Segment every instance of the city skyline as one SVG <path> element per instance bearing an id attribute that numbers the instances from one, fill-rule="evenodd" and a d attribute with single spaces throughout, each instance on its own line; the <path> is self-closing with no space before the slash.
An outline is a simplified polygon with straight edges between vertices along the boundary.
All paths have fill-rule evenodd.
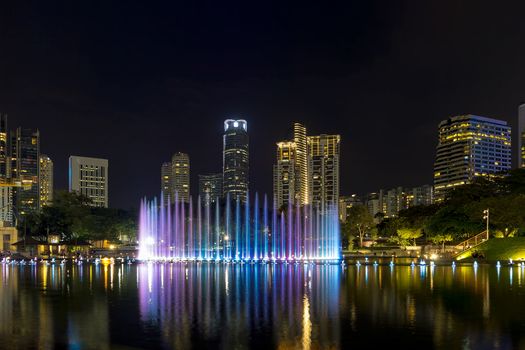
<path id="1" fill-rule="evenodd" d="M 87 7 L 68 20 L 62 10 L 12 3 L 13 11 L 4 14 L 4 28 L 13 28 L 17 35 L 2 36 L 4 54 L 0 59 L 4 81 L 0 89 L 0 112 L 8 114 L 12 124 L 40 129 L 42 150 L 54 160 L 56 189 L 67 189 L 67 159 L 71 153 L 108 159 L 112 162 L 111 206 L 126 208 L 137 207 L 140 197 L 158 195 L 158 167 L 176 151 L 190 153 L 193 174 L 216 172 L 221 168 L 220 156 L 222 121 L 227 118 L 245 118 L 250 125 L 250 167 L 258 171 L 250 177 L 251 189 L 271 194 L 274 143 L 287 137 L 285 131 L 295 120 L 304 123 L 312 133 L 341 134 L 344 141 L 341 146 L 341 194 L 366 193 L 376 189 L 431 183 L 437 124 L 450 116 L 469 113 L 505 120 L 517 131 L 517 107 L 525 98 L 523 83 L 525 50 L 519 42 L 525 32 L 520 14 L 525 10 L 525 4 L 481 6 L 471 12 L 474 2 L 468 1 L 462 6 L 446 1 L 437 6 L 419 4 L 398 8 L 395 4 L 350 3 L 329 8 L 313 7 L 294 11 L 287 5 L 270 5 L 256 12 L 241 6 L 235 14 L 218 4 L 202 11 L 181 12 L 175 16 L 188 16 L 189 28 L 168 19 L 175 13 L 171 4 L 152 8 L 155 16 L 138 21 L 144 14 L 140 7 L 111 4 L 104 8 Z M 473 32 L 471 22 L 490 23 Z M 129 156 L 129 138 L 135 139 L 133 157 Z M 281 11 L 287 15 L 268 21 L 269 15 Z M 303 28 L 305 23 L 319 24 L 297 33 L 294 28 Z M 100 19 L 96 26 L 89 25 L 93 15 Z M 110 13 L 120 13 L 116 26 Z M 399 169 L 384 177 L 385 169 Z M 196 180 L 192 178 L 192 192 L 196 193 Z M 137 171 L 136 160 L 141 162 L 141 170 Z M 517 157 L 517 150 L 513 148 L 513 162 Z M 214 31 L 225 26 L 225 31 Z"/>

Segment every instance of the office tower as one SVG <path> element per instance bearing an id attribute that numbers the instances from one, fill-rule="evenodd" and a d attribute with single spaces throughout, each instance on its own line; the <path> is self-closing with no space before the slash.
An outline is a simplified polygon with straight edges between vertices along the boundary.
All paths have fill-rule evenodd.
<path id="1" fill-rule="evenodd" d="M 362 203 L 360 199 L 356 194 L 352 194 L 351 196 L 340 196 L 339 201 L 339 218 L 341 222 L 345 223 L 347 220 L 348 213 L 349 209 L 356 205 L 361 205 Z"/>
<path id="2" fill-rule="evenodd" d="M 5 182 L 8 177 L 10 177 L 9 170 L 8 148 L 7 115 L 0 113 L 0 181 Z"/>
<path id="3" fill-rule="evenodd" d="M 214 203 L 222 198 L 223 192 L 222 188 L 223 182 L 222 173 L 215 173 L 209 174 L 199 175 L 199 194 L 203 202 L 207 205 Z"/>
<path id="4" fill-rule="evenodd" d="M 433 186 L 429 185 L 422 185 L 424 186 L 415 187 L 408 191 L 408 205 L 409 207 L 421 205 L 429 205 L 433 204 Z"/>
<path id="5" fill-rule="evenodd" d="M 309 192 L 308 153 L 307 131 L 305 126 L 299 123 L 293 123 L 293 140 L 296 146 L 296 157 L 297 175 L 296 180 L 297 196 L 300 200 L 300 204 L 305 205 L 310 204 Z"/>
<path id="6" fill-rule="evenodd" d="M 299 194 L 300 190 L 298 185 L 299 169 L 297 165 L 297 148 L 295 142 L 284 141 L 286 142 L 277 142 L 276 163 L 273 170 L 273 183 L 274 201 L 275 199 L 278 207 L 286 206 L 290 203 L 295 205 L 297 200 L 301 201 Z"/>
<path id="7" fill-rule="evenodd" d="M 0 183 L 7 184 L 8 180 L 10 177 L 9 169 L 8 146 L 7 137 L 8 139 L 7 126 L 7 115 L 0 113 Z M 4 226 L 10 226 L 13 221 L 13 204 L 12 200 L 13 191 L 11 187 L 1 186 L 0 189 L 0 221 L 3 222 Z"/>
<path id="8" fill-rule="evenodd" d="M 172 192 L 172 166 L 171 162 L 164 162 L 161 166 L 161 191 L 163 198 L 163 202 L 166 206 L 168 203 L 173 201 Z"/>
<path id="9" fill-rule="evenodd" d="M 223 148 L 223 186 L 224 196 L 229 194 L 231 199 L 236 199 L 238 196 L 242 202 L 246 201 L 249 184 L 249 139 L 247 131 L 247 122 L 244 120 L 237 120 L 227 119 L 224 123 Z"/>
<path id="10" fill-rule="evenodd" d="M 463 115 L 452 117 L 439 123 L 439 138 L 434 166 L 434 196 L 436 201 L 443 200 L 447 191 L 461 185 L 470 183 L 475 177 L 482 176 L 491 177 L 496 174 L 508 171 L 511 167 L 511 129 L 505 121 L 472 115 Z"/>
<path id="11" fill-rule="evenodd" d="M 40 189 L 39 185 L 40 171 L 40 139 L 38 130 L 22 128 L 18 127 L 11 135 L 11 178 L 15 179 L 21 183 L 23 187 L 17 187 L 13 189 L 13 193 L 14 205 L 18 214 L 22 216 L 40 209 Z"/>
<path id="12" fill-rule="evenodd" d="M 175 198 L 175 194 L 178 194 L 178 200 L 187 203 L 189 202 L 190 190 L 190 162 L 189 155 L 185 153 L 177 152 L 172 157 L 171 165 L 172 167 L 172 174 L 171 172 L 172 180 L 172 198 Z"/>
<path id="13" fill-rule="evenodd" d="M 108 160 L 104 159 L 75 156 L 69 156 L 69 192 L 76 192 L 85 196 L 92 200 L 92 205 L 98 207 L 108 207 Z"/>
<path id="14" fill-rule="evenodd" d="M 525 168 L 525 102 L 520 104 L 518 118 L 518 168 Z"/>
<path id="15" fill-rule="evenodd" d="M 340 148 L 340 135 L 327 135 L 323 134 L 318 136 L 307 136 L 309 160 L 309 185 L 310 197 L 314 206 L 318 206 L 323 210 L 329 205 L 338 205 L 339 195 L 339 170 Z"/>
<path id="16" fill-rule="evenodd" d="M 51 204 L 53 199 L 53 163 L 51 159 L 46 155 L 42 154 L 40 157 L 40 178 L 39 182 L 40 190 L 40 202 L 41 206 L 47 206 Z"/>

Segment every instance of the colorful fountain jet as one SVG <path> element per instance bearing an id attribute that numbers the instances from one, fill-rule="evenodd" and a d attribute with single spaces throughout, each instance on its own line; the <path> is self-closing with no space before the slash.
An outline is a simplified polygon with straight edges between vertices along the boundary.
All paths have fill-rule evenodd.
<path id="1" fill-rule="evenodd" d="M 268 198 L 265 194 L 261 205 L 259 197 L 256 193 L 253 205 L 250 205 L 250 198 L 243 204 L 239 198 L 232 199 L 228 196 L 222 206 L 217 199 L 214 204 L 203 204 L 199 197 L 195 205 L 190 197 L 189 203 L 181 202 L 176 194 L 172 204 L 168 198 L 168 203 L 158 202 L 156 198 L 150 201 L 144 198 L 141 202 L 138 239 L 139 243 L 139 260 L 146 261 L 242 261 L 246 262 L 261 261 L 285 262 L 310 261 L 336 261 L 341 259 L 341 244 L 337 205 L 331 206 L 322 210 L 309 205 L 303 206 L 289 204 L 287 208 L 277 209 L 275 202 L 270 209 Z"/>

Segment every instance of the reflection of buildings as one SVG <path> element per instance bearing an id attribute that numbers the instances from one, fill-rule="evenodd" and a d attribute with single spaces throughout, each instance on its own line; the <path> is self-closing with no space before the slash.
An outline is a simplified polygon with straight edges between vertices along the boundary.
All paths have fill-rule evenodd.
<path id="1" fill-rule="evenodd" d="M 177 348 L 202 347 L 210 343 L 220 348 L 243 348 L 256 347 L 251 336 L 254 329 L 265 329 L 274 336 L 257 339 L 257 348 L 320 348 L 332 343 L 335 349 L 340 344 L 339 303 L 341 270 L 339 266 L 332 265 L 326 266 L 258 265 L 251 267 L 232 265 L 210 268 L 194 265 L 174 265 L 168 269 L 158 265 L 139 265 L 139 279 L 140 316 L 143 323 L 150 324 L 160 321 L 158 325 L 164 339 L 163 344 Z M 192 329 L 200 329 L 200 339 L 192 338 Z"/>

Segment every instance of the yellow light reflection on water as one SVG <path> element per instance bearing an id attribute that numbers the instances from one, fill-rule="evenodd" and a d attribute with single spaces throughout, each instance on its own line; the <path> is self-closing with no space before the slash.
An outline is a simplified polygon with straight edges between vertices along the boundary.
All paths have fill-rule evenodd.
<path id="1" fill-rule="evenodd" d="M 308 350 L 311 348 L 311 341 L 312 323 L 310 317 L 310 305 L 308 296 L 305 292 L 303 299 L 303 326 L 302 343 L 303 349 Z"/>

